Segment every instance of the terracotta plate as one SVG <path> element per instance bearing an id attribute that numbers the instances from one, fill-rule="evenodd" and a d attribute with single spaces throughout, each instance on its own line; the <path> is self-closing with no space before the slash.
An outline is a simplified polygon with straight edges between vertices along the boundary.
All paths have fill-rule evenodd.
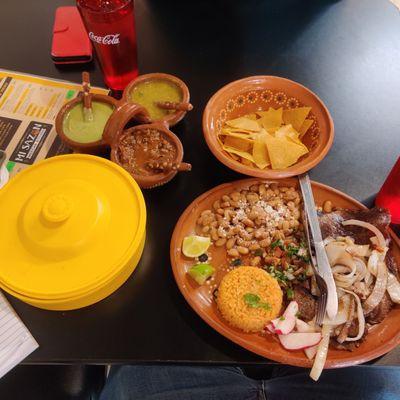
<path id="1" fill-rule="evenodd" d="M 295 366 L 310 367 L 311 363 L 305 356 L 302 351 L 287 351 L 279 343 L 276 338 L 271 335 L 264 337 L 257 334 L 245 333 L 232 327 L 222 319 L 212 298 L 212 290 L 206 284 L 200 287 L 187 276 L 186 271 L 194 262 L 181 254 L 181 245 L 184 237 L 194 233 L 197 219 L 202 211 L 212 207 L 212 203 L 223 195 L 231 193 L 236 188 L 240 189 L 261 181 L 260 179 L 246 179 L 221 185 L 205 193 L 196 199 L 183 213 L 176 226 L 172 237 L 170 251 L 172 267 L 175 278 L 180 290 L 190 305 L 205 322 L 227 338 L 247 349 L 259 355 L 278 362 Z M 400 308 L 395 307 L 383 322 L 373 327 L 366 340 L 359 348 L 352 352 L 330 349 L 325 368 L 332 368 L 345 367 L 366 362 L 387 353 L 400 343 Z M 312 186 L 316 202 L 319 206 L 326 200 L 331 200 L 334 206 L 352 209 L 361 209 L 366 207 L 354 199 L 328 186 L 313 181 Z M 225 262 L 225 249 L 216 249 L 210 248 L 213 266 L 217 266 Z M 391 232 L 394 244 L 393 249 L 396 260 L 400 263 L 400 240 Z M 297 178 L 288 178 L 277 181 L 281 185 L 298 186 Z M 215 280 L 219 281 L 222 277 L 217 275 Z"/>

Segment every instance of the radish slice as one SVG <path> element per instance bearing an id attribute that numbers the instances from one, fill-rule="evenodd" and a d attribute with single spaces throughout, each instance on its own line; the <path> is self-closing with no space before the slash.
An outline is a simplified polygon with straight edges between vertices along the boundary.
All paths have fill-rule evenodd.
<path id="1" fill-rule="evenodd" d="M 298 350 L 305 349 L 310 347 L 315 346 L 321 341 L 321 333 L 317 332 L 313 333 L 302 333 L 296 332 L 298 333 L 292 333 L 285 335 L 278 335 L 279 339 L 284 348 L 288 350 Z"/>
<path id="2" fill-rule="evenodd" d="M 299 307 L 297 301 L 291 301 L 287 307 L 285 311 L 282 316 L 271 321 L 276 333 L 279 335 L 283 335 L 288 334 L 294 329 L 296 322 L 296 315 L 298 312 Z"/>
<path id="3" fill-rule="evenodd" d="M 298 303 L 295 301 L 291 301 L 287 307 L 283 315 L 285 317 L 295 317 L 298 312 L 299 308 Z"/>
<path id="4" fill-rule="evenodd" d="M 282 317 L 272 320 L 271 322 L 274 328 L 274 332 L 279 335 L 284 335 L 288 334 L 294 329 L 296 322 L 296 318 L 291 316 L 287 317 L 282 316 Z"/>
<path id="5" fill-rule="evenodd" d="M 310 333 L 315 332 L 315 330 L 312 326 L 305 322 L 297 318 L 296 321 L 296 328 L 298 332 L 303 333 Z"/>
<path id="6" fill-rule="evenodd" d="M 266 328 L 270 333 L 275 334 L 276 332 L 274 327 L 272 323 L 271 323 L 267 325 Z"/>
<path id="7" fill-rule="evenodd" d="M 318 348 L 318 346 L 315 346 L 311 347 L 304 349 L 305 355 L 306 355 L 308 359 L 313 360 L 316 355 Z"/>

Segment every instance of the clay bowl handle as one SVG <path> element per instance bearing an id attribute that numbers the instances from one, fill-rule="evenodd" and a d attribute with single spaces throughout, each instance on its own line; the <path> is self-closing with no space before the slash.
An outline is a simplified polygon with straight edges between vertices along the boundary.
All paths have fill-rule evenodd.
<path id="1" fill-rule="evenodd" d="M 177 170 L 179 172 L 187 172 L 191 171 L 192 167 L 192 165 L 188 163 L 183 162 L 178 165 Z"/>
<path id="2" fill-rule="evenodd" d="M 186 172 L 191 171 L 192 167 L 191 164 L 183 162 L 179 163 L 166 163 L 150 162 L 149 161 L 148 166 L 154 169 L 157 169 L 166 173 L 172 171 L 182 172 Z"/>
<path id="3" fill-rule="evenodd" d="M 168 101 L 162 102 L 159 101 L 155 103 L 158 107 L 166 110 L 185 111 L 190 111 L 193 109 L 193 105 L 191 103 L 185 102 L 170 102 Z"/>
<path id="4" fill-rule="evenodd" d="M 150 123 L 151 121 L 150 117 L 147 111 L 144 107 L 134 103 L 122 102 L 116 109 L 111 116 L 108 121 L 105 127 L 103 135 L 103 140 L 110 145 L 119 137 L 124 130 L 129 121 L 133 119 L 140 119 L 140 121 L 145 121 L 145 123 Z"/>

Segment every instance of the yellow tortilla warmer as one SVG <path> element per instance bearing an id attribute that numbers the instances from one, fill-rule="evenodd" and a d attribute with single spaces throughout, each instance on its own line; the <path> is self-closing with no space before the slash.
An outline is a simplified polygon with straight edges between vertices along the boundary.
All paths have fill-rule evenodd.
<path id="1" fill-rule="evenodd" d="M 126 171 L 110 161 L 90 155 L 73 154 L 50 158 L 22 171 L 0 191 L 0 287 L 12 295 L 32 305 L 49 310 L 69 310 L 87 306 L 103 299 L 119 288 L 133 272 L 139 262 L 145 242 L 146 208 L 141 189 Z"/>

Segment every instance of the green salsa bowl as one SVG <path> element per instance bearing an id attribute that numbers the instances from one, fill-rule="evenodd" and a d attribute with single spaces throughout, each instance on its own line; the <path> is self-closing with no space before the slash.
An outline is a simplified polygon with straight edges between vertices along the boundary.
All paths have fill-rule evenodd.
<path id="1" fill-rule="evenodd" d="M 83 112 L 83 97 L 78 97 L 68 102 L 62 107 L 57 115 L 55 124 L 57 133 L 61 140 L 70 148 L 79 153 L 95 154 L 101 154 L 110 146 L 103 140 L 103 134 L 107 127 L 111 116 L 118 107 L 118 101 L 112 97 L 98 94 L 92 94 L 92 108 L 94 117 L 93 121 L 89 122 L 84 121 Z"/>
<path id="2" fill-rule="evenodd" d="M 123 96 L 123 101 L 131 103 L 135 103 L 145 107 L 149 114 L 152 122 L 167 122 L 169 126 L 173 126 L 183 119 L 187 111 L 173 110 L 168 110 L 162 109 L 156 106 L 155 102 L 189 103 L 190 99 L 190 94 L 187 85 L 180 79 L 172 75 L 161 73 L 151 73 L 142 75 L 131 81 L 124 91 Z"/>

